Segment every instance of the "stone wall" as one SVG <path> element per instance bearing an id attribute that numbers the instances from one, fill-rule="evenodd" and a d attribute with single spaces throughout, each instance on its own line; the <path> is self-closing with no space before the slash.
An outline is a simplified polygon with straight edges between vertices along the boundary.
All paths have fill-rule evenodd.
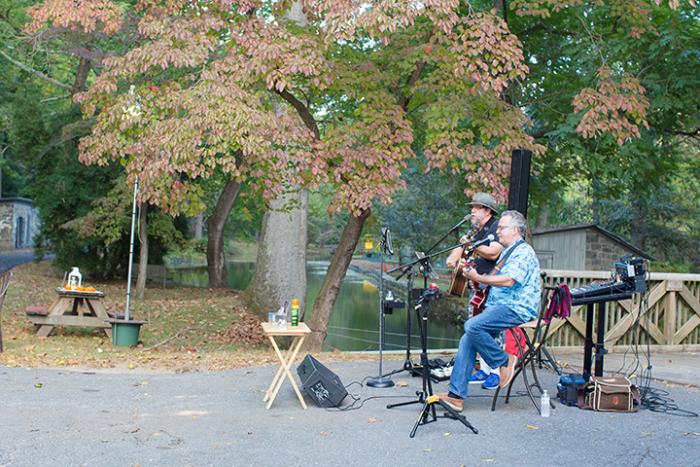
<path id="1" fill-rule="evenodd" d="M 13 234 L 12 224 L 13 226 L 13 204 L 8 204 L 0 203 L 0 251 L 2 251 L 14 248 Z"/>
<path id="2" fill-rule="evenodd" d="M 34 239 L 39 232 L 40 226 L 40 221 L 38 216 L 38 212 L 32 205 L 30 200 L 22 198 L 7 198 L 0 200 L 0 250 L 8 250 L 18 248 L 29 248 L 33 247 Z"/>
<path id="3" fill-rule="evenodd" d="M 23 237 L 20 241 L 19 248 L 29 248 L 33 247 L 34 237 L 38 234 L 39 228 L 39 221 L 36 209 L 31 204 L 19 203 L 20 202 L 14 204 L 14 211 L 13 215 L 14 219 L 14 228 L 18 229 L 19 219 L 23 219 L 24 228 Z"/>
<path id="4" fill-rule="evenodd" d="M 592 271 L 605 271 L 614 269 L 614 263 L 618 261 L 624 255 L 631 253 L 631 251 L 595 229 L 588 229 L 586 232 L 586 241 L 585 270 Z"/>

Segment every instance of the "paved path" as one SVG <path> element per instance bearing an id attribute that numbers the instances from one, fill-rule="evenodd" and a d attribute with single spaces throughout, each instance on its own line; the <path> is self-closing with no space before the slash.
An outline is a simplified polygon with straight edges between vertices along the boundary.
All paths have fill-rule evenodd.
<path id="1" fill-rule="evenodd" d="M 9 252 L 0 253 L 0 272 L 13 268 L 15 266 L 33 261 L 34 259 L 34 254 L 33 250 L 29 249 L 25 249 L 21 250 L 17 250 Z"/>
<path id="2" fill-rule="evenodd" d="M 41 369 L 0 368 L 0 466 L 77 465 L 122 466 L 209 466 L 242 465 L 265 466 L 301 465 L 384 466 L 449 466 L 472 465 L 503 466 L 594 465 L 687 466 L 700 465 L 700 420 L 644 411 L 634 414 L 595 413 L 557 405 L 551 418 L 540 418 L 527 397 L 516 397 L 505 407 L 501 401 L 496 412 L 489 411 L 491 393 L 475 387 L 466 405 L 465 415 L 480 431 L 476 436 L 454 420 L 442 419 L 419 428 L 415 439 L 408 436 L 421 407 L 414 405 L 388 410 L 386 403 L 412 400 L 421 380 L 402 373 L 392 379 L 408 383 L 406 387 L 375 389 L 353 384 L 348 389 L 363 401 L 356 410 L 342 412 L 318 408 L 307 398 L 309 410 L 302 410 L 289 384 L 285 383 L 271 410 L 265 410 L 262 398 L 276 368 L 267 366 L 210 373 L 168 374 L 114 374 Z M 376 362 L 343 362 L 328 365 L 346 385 L 377 373 Z M 683 409 L 700 412 L 700 389 L 692 387 L 658 385 Z M 544 385 L 553 392 L 557 379 L 553 373 L 543 372 Z M 385 369 L 392 370 L 398 362 L 387 362 Z M 436 385 L 436 391 L 445 390 L 445 383 Z"/>

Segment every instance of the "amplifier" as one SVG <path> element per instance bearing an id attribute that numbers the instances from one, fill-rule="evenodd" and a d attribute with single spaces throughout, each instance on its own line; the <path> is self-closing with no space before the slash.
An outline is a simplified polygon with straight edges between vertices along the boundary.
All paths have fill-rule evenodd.
<path id="1" fill-rule="evenodd" d="M 308 353 L 297 369 L 297 373 L 301 381 L 303 388 L 307 395 L 313 399 L 315 403 L 321 407 L 337 407 L 348 394 L 339 377 L 334 373 Z"/>

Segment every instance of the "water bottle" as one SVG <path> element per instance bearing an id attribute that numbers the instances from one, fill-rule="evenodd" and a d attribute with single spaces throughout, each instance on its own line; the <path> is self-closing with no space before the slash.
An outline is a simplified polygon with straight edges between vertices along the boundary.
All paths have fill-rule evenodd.
<path id="1" fill-rule="evenodd" d="M 543 417 L 549 417 L 550 415 L 550 398 L 546 390 L 545 389 L 541 396 L 541 404 L 540 409 L 542 418 Z"/>
<path id="2" fill-rule="evenodd" d="M 277 312 L 277 325 L 280 326 L 286 326 L 287 324 L 287 320 L 286 301 L 285 304 L 280 307 Z"/>

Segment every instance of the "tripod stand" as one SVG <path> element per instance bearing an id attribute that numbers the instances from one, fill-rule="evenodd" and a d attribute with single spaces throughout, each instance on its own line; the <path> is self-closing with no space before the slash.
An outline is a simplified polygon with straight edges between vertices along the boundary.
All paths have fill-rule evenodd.
<path id="1" fill-rule="evenodd" d="M 430 258 L 443 254 L 456 248 L 464 248 L 468 243 L 461 243 L 428 255 L 416 251 L 417 259 L 411 262 L 394 268 L 386 272 L 390 274 L 397 271 L 401 271 L 401 273 L 395 280 L 399 280 L 405 275 L 407 275 L 407 294 L 406 305 L 407 309 L 406 322 L 406 358 L 402 368 L 388 374 L 392 375 L 403 371 L 407 371 L 414 376 L 418 376 L 418 372 L 422 370 L 414 365 L 411 358 L 411 310 L 414 299 L 419 300 L 421 296 L 428 288 L 428 278 L 432 273 L 432 267 L 430 263 Z M 423 278 L 423 288 L 413 288 L 413 282 L 414 268 L 417 264 L 421 264 L 419 268 Z M 461 225 L 462 221 L 453 228 L 450 232 Z M 438 243 L 446 238 L 446 234 Z"/>
<path id="2" fill-rule="evenodd" d="M 433 393 L 429 371 L 427 347 L 427 328 L 429 301 L 435 299 L 439 298 L 439 289 L 431 287 L 425 290 L 417 302 L 415 309 L 420 332 L 421 348 L 422 382 L 422 391 L 418 391 L 416 400 L 407 402 L 387 405 L 388 409 L 396 407 L 414 404 L 424 404 L 418 418 L 409 436 L 413 438 L 419 426 L 436 421 L 438 418 L 435 407 L 437 405 L 441 406 L 447 413 L 443 415 L 443 418 L 451 418 L 459 421 L 474 433 L 478 435 L 478 430 L 470 424 L 466 418 L 453 409 Z"/>

